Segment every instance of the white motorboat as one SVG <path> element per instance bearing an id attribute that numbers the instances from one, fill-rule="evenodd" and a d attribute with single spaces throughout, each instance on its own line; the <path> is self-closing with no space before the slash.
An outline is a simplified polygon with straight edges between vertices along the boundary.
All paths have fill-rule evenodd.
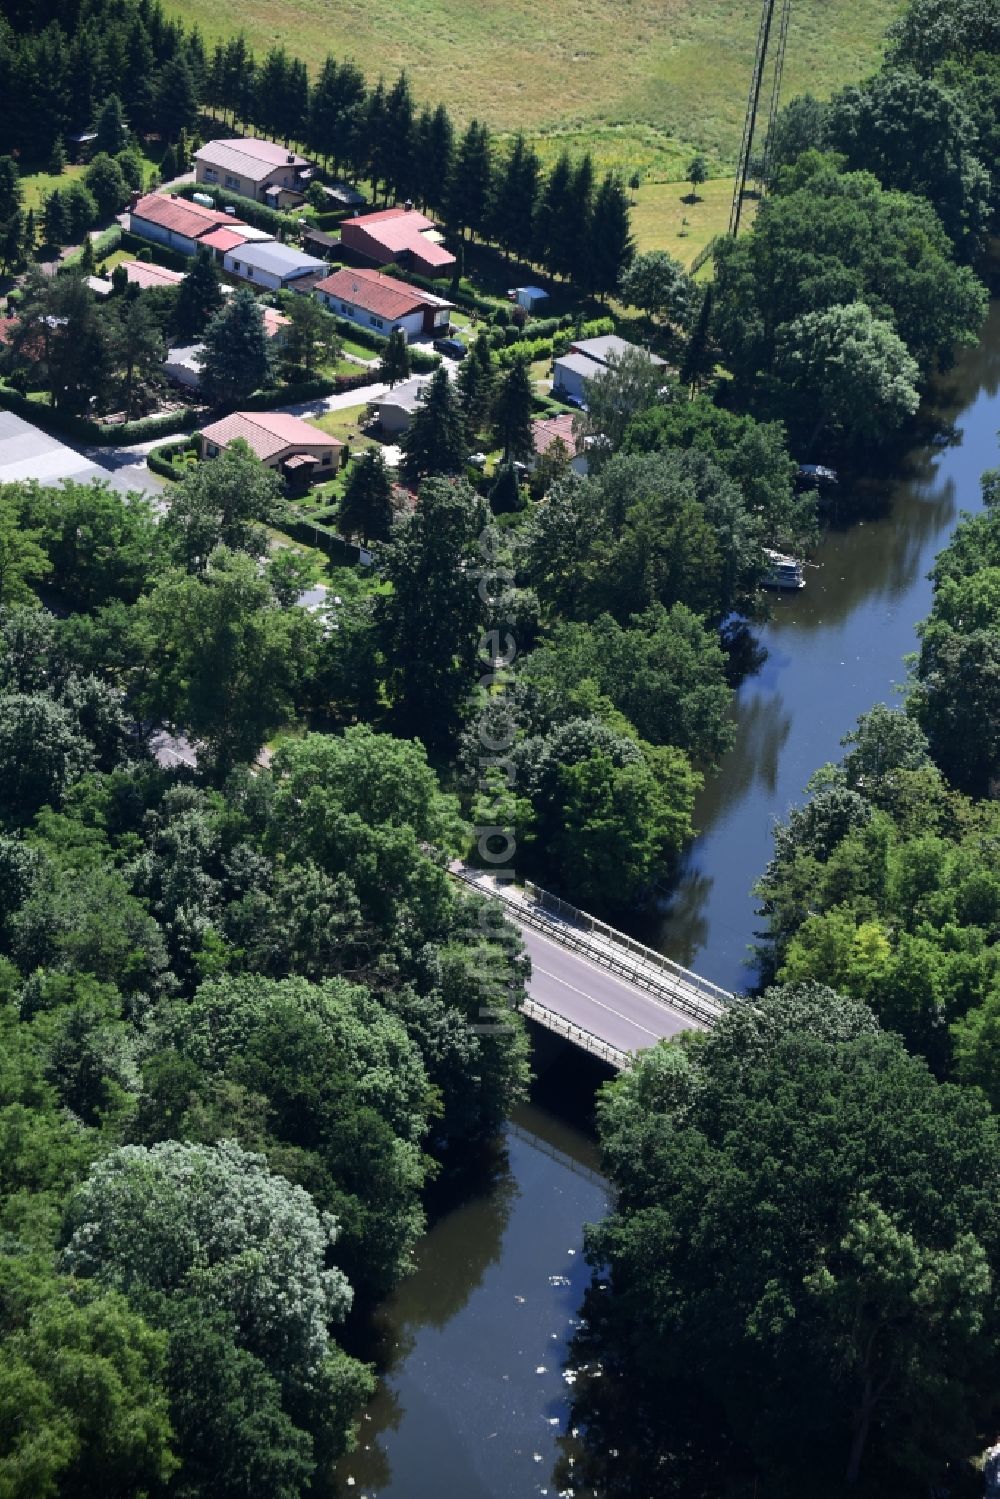
<path id="1" fill-rule="evenodd" d="M 764 587 L 782 590 L 796 590 L 805 587 L 805 581 L 803 565 L 798 559 L 765 547 L 764 554 L 769 567 L 762 581 Z"/>

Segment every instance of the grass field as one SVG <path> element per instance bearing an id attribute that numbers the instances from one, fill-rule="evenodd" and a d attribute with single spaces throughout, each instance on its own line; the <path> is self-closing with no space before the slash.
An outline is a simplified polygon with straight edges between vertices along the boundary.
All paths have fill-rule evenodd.
<path id="1" fill-rule="evenodd" d="M 646 183 L 633 195 L 632 228 L 638 250 L 664 249 L 688 266 L 711 239 L 727 232 L 735 179 L 731 176 L 713 179 L 700 186 L 696 203 L 687 202 L 691 189 L 687 182 Z M 756 208 L 753 201 L 744 199 L 741 224 L 749 226 Z"/>
<path id="2" fill-rule="evenodd" d="M 679 156 L 693 144 L 726 163 L 737 150 L 760 13 L 759 0 L 567 0 L 541 5 L 537 0 L 509 0 L 500 8 L 489 0 L 169 0 L 168 10 L 199 25 L 208 44 L 242 29 L 258 54 L 281 43 L 315 69 L 326 54 L 356 59 L 372 79 L 382 72 L 389 79 L 405 66 L 418 100 L 445 101 L 460 122 L 479 116 L 499 130 L 524 129 L 545 134 L 556 128 L 572 140 L 589 136 L 619 164 L 651 158 L 651 171 L 677 177 Z M 807 89 L 821 94 L 863 75 L 876 62 L 886 25 L 900 7 L 900 0 L 797 0 L 792 13 L 784 81 L 785 96 Z"/>

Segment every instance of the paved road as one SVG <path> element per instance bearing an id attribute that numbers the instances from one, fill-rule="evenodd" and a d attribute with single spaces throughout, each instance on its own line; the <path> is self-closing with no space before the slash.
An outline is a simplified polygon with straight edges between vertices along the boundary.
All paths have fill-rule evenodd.
<path id="1" fill-rule="evenodd" d="M 661 1039 L 697 1026 L 691 1018 L 673 1010 L 638 986 L 541 934 L 533 928 L 518 923 L 533 968 L 527 991 L 533 1000 L 623 1052 L 647 1049 Z M 516 922 L 516 913 L 507 908 L 506 914 Z"/>

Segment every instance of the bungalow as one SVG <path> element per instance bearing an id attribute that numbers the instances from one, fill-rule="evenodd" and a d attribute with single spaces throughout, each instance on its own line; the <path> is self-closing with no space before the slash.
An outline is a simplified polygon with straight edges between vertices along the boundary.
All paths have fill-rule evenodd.
<path id="1" fill-rule="evenodd" d="M 455 256 L 443 248 L 443 235 L 434 222 L 408 205 L 343 220 L 341 227 L 341 239 L 344 247 L 377 264 L 395 263 L 431 278 L 450 274 L 456 264 Z"/>
<path id="2" fill-rule="evenodd" d="M 667 367 L 664 360 L 633 344 L 614 335 L 573 342 L 567 354 L 555 360 L 553 366 L 553 394 L 579 404 L 586 400 L 586 382 L 598 378 L 608 371 L 611 363 L 621 358 L 625 352 L 639 353 L 656 367 Z"/>
<path id="3" fill-rule="evenodd" d="M 574 341 L 570 347 L 571 352 L 582 355 L 605 367 L 613 360 L 617 361 L 625 354 L 630 352 L 643 354 L 655 367 L 666 368 L 666 361 L 635 344 L 615 335 L 607 335 L 588 339 Z"/>
<path id="4" fill-rule="evenodd" d="M 239 439 L 245 442 L 262 464 L 299 483 L 317 476 L 326 477 L 335 473 L 342 460 L 344 444 L 297 417 L 286 413 L 272 411 L 235 413 L 205 427 L 200 434 L 200 452 L 203 459 L 215 458 Z"/>
<path id="5" fill-rule="evenodd" d="M 131 261 L 123 261 L 121 266 L 128 284 L 144 290 L 176 286 L 185 279 L 185 273 L 163 267 L 151 262 Z"/>
<path id="6" fill-rule="evenodd" d="M 229 215 L 177 197 L 152 193 L 139 198 L 129 210 L 129 225 L 131 232 L 142 238 L 165 245 L 187 255 L 193 255 L 206 236 L 223 226 L 233 229 L 247 227 Z"/>
<path id="7" fill-rule="evenodd" d="M 248 138 L 233 138 L 206 142 L 194 154 L 196 182 L 221 188 L 279 209 L 302 199 L 302 174 L 310 165 L 305 158 L 271 141 Z"/>
<path id="8" fill-rule="evenodd" d="M 320 302 L 338 316 L 385 335 L 400 328 L 408 340 L 421 335 L 447 331 L 453 304 L 400 280 L 373 270 L 342 268 L 317 283 L 314 293 Z"/>
<path id="9" fill-rule="evenodd" d="M 263 307 L 262 312 L 265 333 L 269 341 L 276 347 L 280 347 L 287 341 L 288 331 L 291 325 L 291 319 L 273 307 Z"/>
<path id="10" fill-rule="evenodd" d="M 373 400 L 368 408 L 377 418 L 384 433 L 393 436 L 401 435 L 408 430 L 413 416 L 425 397 L 429 376 L 413 378 L 398 384 L 382 396 Z"/>
<path id="11" fill-rule="evenodd" d="M 570 459 L 570 470 L 582 477 L 588 473 L 588 462 L 574 429 L 574 416 L 567 414 L 562 414 L 554 417 L 540 418 L 533 422 L 531 427 L 534 455 L 528 466 L 532 471 L 537 465 L 538 459 L 559 443 L 563 445 Z"/>
<path id="12" fill-rule="evenodd" d="M 327 267 L 325 262 L 296 249 L 273 240 L 264 242 L 246 243 L 235 247 L 223 255 L 223 266 L 226 271 L 263 289 L 272 290 L 284 289 L 301 277 L 325 272 Z"/>

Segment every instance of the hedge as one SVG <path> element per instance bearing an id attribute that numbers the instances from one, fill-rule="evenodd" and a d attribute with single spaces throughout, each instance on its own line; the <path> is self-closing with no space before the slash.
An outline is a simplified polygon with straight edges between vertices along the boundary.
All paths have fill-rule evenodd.
<path id="1" fill-rule="evenodd" d="M 335 317 L 337 332 L 342 337 L 367 348 L 380 355 L 385 351 L 387 343 L 386 337 L 346 319 Z M 419 371 L 431 371 L 441 363 L 440 356 L 432 351 L 417 346 L 409 345 L 411 367 Z M 372 372 L 368 370 L 362 384 L 372 382 Z M 355 377 L 343 377 L 350 380 Z"/>
<path id="2" fill-rule="evenodd" d="M 154 241 L 148 240 L 129 231 L 121 231 L 120 248 L 131 251 L 137 255 L 144 250 L 150 251 L 152 259 L 167 268 L 184 271 L 190 270 L 192 258 L 179 251 Z"/>
<path id="3" fill-rule="evenodd" d="M 93 241 L 94 261 L 98 262 L 120 246 L 123 236 L 123 230 L 116 223 L 96 237 Z M 82 258 L 83 251 L 82 246 L 72 255 L 67 257 L 61 262 L 60 271 L 77 265 Z"/>
<path id="4" fill-rule="evenodd" d="M 171 194 L 192 199 L 195 193 L 204 194 L 212 198 L 216 208 L 223 210 L 228 207 L 234 207 L 237 216 L 254 226 L 271 231 L 279 237 L 282 233 L 296 235 L 300 232 L 299 217 L 273 209 L 254 200 L 206 183 L 185 183 L 170 190 Z"/>
<path id="5" fill-rule="evenodd" d="M 460 287 L 455 289 L 448 278 L 440 278 L 435 281 L 392 263 L 381 268 L 387 273 L 434 294 L 443 297 L 468 310 L 491 314 L 500 306 L 506 305 L 496 299 L 491 299 Z"/>
<path id="6" fill-rule="evenodd" d="M 198 435 L 194 434 L 187 438 L 167 444 L 152 450 L 147 456 L 147 465 L 154 473 L 169 479 L 177 479 L 183 476 L 183 470 L 173 462 L 174 456 L 186 452 L 197 452 L 199 448 Z"/>
<path id="7" fill-rule="evenodd" d="M 127 445 L 195 427 L 197 420 L 196 413 L 190 409 L 156 415 L 130 422 L 114 425 L 100 423 L 88 418 L 77 417 L 57 411 L 47 404 L 33 401 L 7 386 L 0 386 L 0 404 L 45 430 L 95 445 Z"/>
<path id="8" fill-rule="evenodd" d="M 294 540 L 323 551 L 330 560 L 341 565 L 357 565 L 360 561 L 361 549 L 343 538 L 327 526 L 307 520 L 296 512 L 286 511 L 285 515 L 279 518 L 278 523 L 280 529 Z"/>

